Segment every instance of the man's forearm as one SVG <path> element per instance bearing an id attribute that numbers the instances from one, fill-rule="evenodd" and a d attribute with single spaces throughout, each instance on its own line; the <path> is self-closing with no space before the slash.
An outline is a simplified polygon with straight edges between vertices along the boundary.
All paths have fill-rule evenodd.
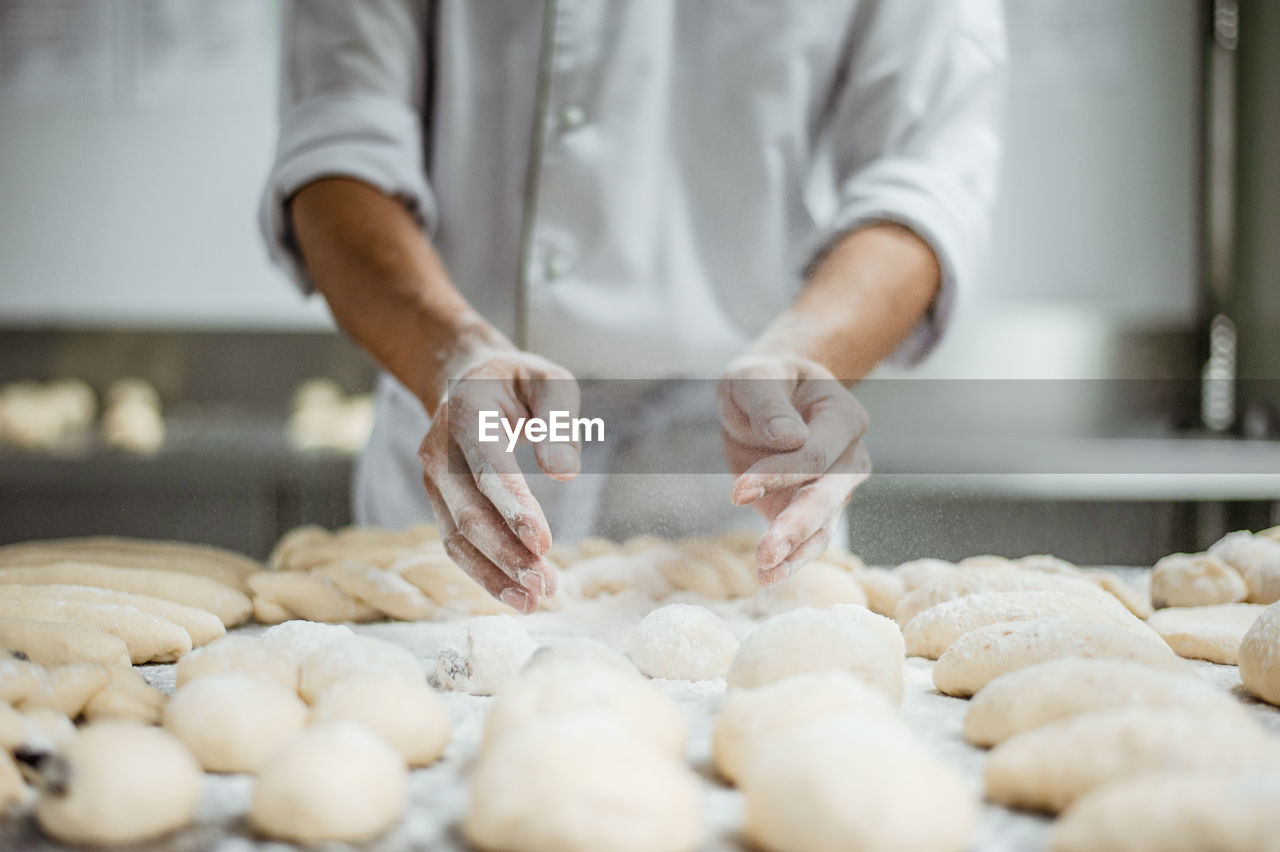
<path id="1" fill-rule="evenodd" d="M 452 362 L 468 347 L 509 345 L 502 336 L 478 316 L 454 287 L 440 259 L 407 210 L 401 204 L 368 184 L 348 178 L 327 178 L 307 185 L 293 197 L 289 212 L 308 274 L 326 299 L 337 323 L 433 412 L 445 392 Z"/>
<path id="2" fill-rule="evenodd" d="M 863 377 L 896 348 L 925 313 L 939 290 L 941 275 L 937 259 L 927 244 L 910 230 L 895 224 L 868 226 L 845 235 L 823 257 L 795 302 L 761 337 L 752 348 L 762 352 L 786 350 L 820 363 L 842 382 L 850 383 Z"/>

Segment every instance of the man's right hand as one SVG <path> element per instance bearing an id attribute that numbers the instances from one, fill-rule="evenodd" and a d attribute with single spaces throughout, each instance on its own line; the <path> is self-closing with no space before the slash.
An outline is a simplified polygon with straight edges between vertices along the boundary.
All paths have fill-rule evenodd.
<path id="1" fill-rule="evenodd" d="M 529 417 L 548 419 L 553 409 L 578 416 L 580 400 L 577 383 L 567 370 L 541 357 L 513 349 L 489 349 L 454 373 L 460 376 L 436 411 L 431 428 L 419 448 L 426 489 L 449 556 L 490 593 L 522 613 L 534 612 L 543 596 L 554 594 L 558 583 L 554 566 L 544 556 L 552 542 L 548 523 L 505 441 L 490 443 L 479 442 L 479 411 L 497 411 L 510 422 Z M 556 480 L 571 480 L 580 470 L 580 449 L 574 444 L 542 442 L 535 445 L 535 456 L 539 469 Z"/>

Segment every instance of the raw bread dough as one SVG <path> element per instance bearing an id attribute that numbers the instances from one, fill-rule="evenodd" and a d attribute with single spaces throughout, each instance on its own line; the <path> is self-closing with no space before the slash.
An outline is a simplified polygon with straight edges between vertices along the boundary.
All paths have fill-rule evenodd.
<path id="1" fill-rule="evenodd" d="M 205 770 L 212 772 L 254 773 L 286 742 L 308 723 L 308 709 L 295 693 L 273 681 L 238 673 L 203 676 L 179 689 L 164 709 L 164 725 L 188 747 Z"/>
<path id="2" fill-rule="evenodd" d="M 512 681 L 532 656 L 537 646 L 516 617 L 505 615 L 476 617 L 467 621 L 462 635 L 454 642 L 443 645 L 437 652 L 436 677 L 442 687 L 475 695 L 493 695 L 503 686 Z"/>
<path id="3" fill-rule="evenodd" d="M 363 724 L 397 749 L 410 766 L 425 766 L 438 759 L 451 738 L 451 723 L 447 708 L 443 700 L 422 681 L 413 681 L 400 677 L 374 674 L 345 679 L 325 689 L 316 700 L 312 709 L 312 718 L 315 723 L 346 720 Z"/>
<path id="4" fill-rule="evenodd" d="M 289 620 L 282 623 L 278 623 L 268 629 L 260 636 L 266 644 L 288 651 L 300 664 L 310 653 L 340 640 L 355 636 L 354 632 L 346 625 L 334 625 L 304 620 Z"/>
<path id="5" fill-rule="evenodd" d="M 754 688 L 731 690 L 715 720 L 713 734 L 713 760 L 720 774 L 733 783 L 737 782 L 757 749 L 789 727 L 804 726 L 832 716 L 850 716 L 867 719 L 879 724 L 903 723 L 899 711 L 883 694 L 846 671 L 824 671 L 797 675 Z"/>
<path id="6" fill-rule="evenodd" d="M 634 675 L 638 672 L 631 661 L 600 641 L 585 637 L 571 637 L 553 640 L 537 649 L 526 664 L 523 670 L 528 671 L 547 664 L 567 664 L 582 663 L 612 667 L 624 673 Z"/>
<path id="7" fill-rule="evenodd" d="M 631 638 L 628 653 L 641 672 L 653 678 L 693 681 L 716 679 L 725 675 L 739 647 L 736 637 L 716 614 L 704 607 L 690 604 L 671 604 L 651 611 L 641 620 Z"/>
<path id="8" fill-rule="evenodd" d="M 868 608 L 878 614 L 892 617 L 898 603 L 906 594 L 906 586 L 901 576 L 889 570 L 868 568 L 854 573 L 865 594 Z"/>
<path id="9" fill-rule="evenodd" d="M 260 619 L 270 611 L 265 604 L 269 603 L 275 607 L 275 611 L 288 613 L 290 617 L 325 622 L 367 622 L 379 618 L 379 612 L 346 593 L 329 577 L 320 571 L 264 571 L 250 577 L 248 581 L 254 593 L 255 615 Z"/>
<path id="10" fill-rule="evenodd" d="M 180 660 L 176 669 L 176 687 L 181 687 L 199 678 L 215 674 L 240 673 L 272 681 L 291 691 L 297 691 L 299 680 L 299 664 L 292 654 L 276 645 L 255 637 L 244 635 L 228 635 L 202 648 L 197 649 Z"/>
<path id="11" fill-rule="evenodd" d="M 371 840 L 389 829 L 401 816 L 408 797 L 408 773 L 403 757 L 390 745 L 362 725 L 352 722 L 332 722 L 313 726 L 294 736 L 258 773 L 249 818 L 255 830 L 274 839 L 300 843 L 340 842 L 359 843 Z"/>
<path id="12" fill-rule="evenodd" d="M 1252 722 L 1243 724 L 1231 715 L 1202 715 L 1184 710 L 1155 710 L 1139 707 L 1090 713 L 1062 719 L 1011 737 L 990 751 L 983 770 L 988 800 L 1011 807 L 1057 812 L 1072 804 L 1076 799 L 1097 787 L 1145 772 L 1194 769 L 1232 771 L 1271 768 L 1280 760 L 1280 742 Z"/>
<path id="13" fill-rule="evenodd" d="M 1210 547 L 1208 552 L 1220 558 L 1238 571 L 1244 579 L 1249 591 L 1247 602 L 1259 604 L 1269 604 L 1280 600 L 1280 543 L 1265 535 L 1254 535 L 1247 531 L 1237 531 L 1229 534 Z"/>
<path id="14" fill-rule="evenodd" d="M 571 569 L 562 574 L 563 587 L 574 592 L 580 598 L 593 599 L 606 594 L 618 594 L 635 591 L 657 600 L 669 596 L 676 589 L 658 568 L 663 561 L 680 558 L 680 554 L 670 543 L 636 552 L 610 553 L 574 562 Z"/>
<path id="15" fill-rule="evenodd" d="M 210 612 L 159 598 L 88 586 L 60 585 L 30 585 L 2 584 L 0 588 L 0 598 L 23 598 L 40 597 L 84 604 L 104 604 L 131 607 L 176 624 L 188 633 L 192 647 L 199 647 L 224 635 L 225 629 L 221 621 Z"/>
<path id="16" fill-rule="evenodd" d="M 344 593 L 392 618 L 405 621 L 431 620 L 438 607 L 432 599 L 397 573 L 391 570 L 357 562 L 341 562 L 318 569 Z"/>
<path id="17" fill-rule="evenodd" d="M 702 795 L 697 777 L 679 760 L 662 751 L 613 718 L 598 712 L 540 720 L 504 737 L 484 752 L 469 780 L 469 805 L 461 828 L 466 839 L 478 848 L 506 852 L 693 852 L 702 842 Z"/>
<path id="18" fill-rule="evenodd" d="M 0 617 L 84 625 L 115 635 L 125 643 L 133 663 L 172 662 L 191 650 L 191 639 L 187 632 L 175 623 L 130 606 L 76 602 L 46 597 L 12 597 L 0 596 Z"/>
<path id="19" fill-rule="evenodd" d="M 79 562 L 64 562 L 34 567 L 0 568 L 0 584 L 21 584 L 25 585 L 56 584 L 93 586 L 155 597 L 211 612 L 221 620 L 226 628 L 236 626 L 247 620 L 252 611 L 251 602 L 245 594 L 236 589 L 205 577 L 176 571 L 152 568 L 130 568 Z"/>
<path id="20" fill-rule="evenodd" d="M 852 604 L 867 606 L 868 601 L 866 592 L 851 572 L 839 566 L 820 561 L 814 561 L 804 567 L 794 575 L 756 594 L 756 602 L 762 612 L 775 613 L 799 607 L 809 607 L 822 609 L 838 604 Z"/>
<path id="21" fill-rule="evenodd" d="M 893 571 L 902 581 L 904 588 L 904 593 L 908 593 L 938 577 L 956 570 L 957 566 L 953 563 L 938 559 L 928 558 L 923 558 L 899 564 Z M 884 613 L 891 616 L 893 613 Z"/>
<path id="22" fill-rule="evenodd" d="M 47 676 L 44 668 L 26 659 L 0 653 L 0 701 L 15 706 L 46 683 Z"/>
<path id="23" fill-rule="evenodd" d="M 961 636 L 939 658 L 931 673 L 934 684 L 942 693 L 965 698 L 976 693 L 994 678 L 1040 662 L 1066 657 L 1129 659 L 1159 669 L 1178 672 L 1185 671 L 1188 666 L 1160 639 L 1146 639 L 1113 625 L 1062 618 L 1047 618 L 989 625 Z"/>
<path id="24" fill-rule="evenodd" d="M 512 732 L 531 725 L 536 731 L 553 718 L 586 713 L 598 713 L 608 715 L 666 754 L 679 757 L 684 753 L 686 730 L 685 718 L 675 703 L 638 674 L 624 671 L 612 665 L 580 660 L 550 660 L 527 669 L 518 679 L 503 689 L 493 700 L 486 720 L 484 746 L 486 750 Z"/>
<path id="25" fill-rule="evenodd" d="M 1248 630 L 1240 644 L 1238 654 L 1239 675 L 1244 686 L 1255 696 L 1274 705 L 1280 706 L 1280 603 L 1269 605 Z"/>
<path id="26" fill-rule="evenodd" d="M 87 701 L 82 711 L 84 718 L 92 723 L 101 720 L 129 720 L 147 724 L 157 724 L 161 721 L 164 707 L 168 699 L 164 693 L 149 684 L 139 672 L 131 667 L 113 665 L 107 667 L 111 679 Z"/>
<path id="27" fill-rule="evenodd" d="M 159 837 L 190 823 L 202 796 L 204 781 L 200 767 L 180 742 L 163 729 L 126 722 L 103 722 L 86 727 L 60 751 L 66 762 L 66 772 L 40 792 L 35 814 L 43 832 L 65 843 L 102 844 L 133 844 Z"/>
<path id="28" fill-rule="evenodd" d="M 492 597 L 485 589 L 448 558 L 441 545 L 399 558 L 389 569 L 398 574 L 443 607 L 454 611 L 472 615 L 515 614 L 515 609 Z"/>
<path id="29" fill-rule="evenodd" d="M 658 570 L 675 589 L 689 591 L 704 597 L 714 599 L 731 599 L 751 596 L 759 590 L 759 583 L 753 558 L 741 556 L 729 548 L 712 541 L 703 539 L 685 539 L 678 543 L 676 553 L 658 560 Z"/>
<path id="30" fill-rule="evenodd" d="M 1203 852 L 1252 852 L 1274 848 L 1280 833 L 1280 771 L 1241 773 L 1153 773 L 1114 783 L 1081 797 L 1054 825 L 1051 836 L 1052 852 Z"/>
<path id="31" fill-rule="evenodd" d="M 1152 709 L 1180 709 L 1200 715 L 1216 714 L 1233 717 L 1242 725 L 1250 724 L 1247 713 L 1239 702 L 1189 672 L 1180 674 L 1154 669 L 1140 662 L 1122 659 L 1088 659 L 1073 657 L 1038 663 L 992 680 L 970 701 L 964 717 L 964 738 L 978 746 L 993 746 L 1016 734 L 1071 716 L 1128 707 L 1144 707 Z"/>
<path id="32" fill-rule="evenodd" d="M 1022 569 L 1010 564 L 949 573 L 931 580 L 905 596 L 895 609 L 894 618 L 901 625 L 905 625 L 918 614 L 938 604 L 975 594 L 1001 592 L 1028 591 L 1049 591 L 1097 597 L 1108 594 L 1093 584 L 1075 577 Z"/>
<path id="33" fill-rule="evenodd" d="M 249 592 L 245 579 L 263 566 L 241 554 L 221 548 L 184 542 L 102 536 L 75 538 L 24 542 L 0 547 L 0 567 L 15 567 L 45 565 L 63 562 L 84 562 L 121 567 L 152 568 L 203 576 L 243 592 Z"/>
<path id="34" fill-rule="evenodd" d="M 111 675 L 106 666 L 95 663 L 75 663 L 49 670 L 43 683 L 18 705 L 18 709 L 25 712 L 41 709 L 49 709 L 73 719 L 79 716 L 86 703 L 111 680 Z"/>
<path id="35" fill-rule="evenodd" d="M 1266 607 L 1258 604 L 1236 603 L 1211 606 L 1165 608 L 1153 614 L 1148 623 L 1168 644 L 1180 656 L 1193 659 L 1202 659 L 1221 664 L 1236 665 L 1239 648 L 1245 634 Z"/>
<path id="36" fill-rule="evenodd" d="M 795 609 L 767 620 L 746 637 L 727 675 L 729 687 L 755 687 L 797 674 L 828 670 L 847 670 L 881 691 L 896 703 L 901 701 L 903 689 L 903 645 L 897 626 L 889 619 L 854 605 L 840 605 L 823 610 L 805 608 Z"/>
<path id="37" fill-rule="evenodd" d="M 415 682 L 424 681 L 424 672 L 417 660 L 406 650 L 392 643 L 369 636 L 354 636 L 328 645 L 312 652 L 302 663 L 298 691 L 308 703 L 313 702 L 325 689 L 347 678 L 371 674 L 392 676 Z"/>
<path id="38" fill-rule="evenodd" d="M 24 809 L 29 803 L 33 796 L 32 791 L 27 785 L 16 763 L 8 751 L 0 751 L 0 820 L 6 817 L 11 813 Z"/>
<path id="39" fill-rule="evenodd" d="M 857 716 L 840 716 L 786 729 L 761 744 L 742 777 L 746 801 L 745 836 L 762 849 L 792 852 L 823 852 L 855 849 L 870 852 L 958 852 L 969 849 L 979 814 L 979 799 L 963 778 L 918 741 L 901 725 L 881 723 Z"/>
<path id="40" fill-rule="evenodd" d="M 1157 635 L 1114 599 L 1106 596 L 1097 597 L 1050 591 L 1018 591 L 974 594 L 939 604 L 915 616 L 902 630 L 910 655 L 936 659 L 954 642 L 966 633 L 991 624 L 1055 617 L 1059 617 L 1098 622 L 1122 627 L 1140 637 L 1156 639 Z"/>
<path id="41" fill-rule="evenodd" d="M 1154 608 L 1203 606 L 1243 601 L 1248 596 L 1248 589 L 1241 575 L 1232 567 L 1212 554 L 1194 554 L 1176 553 L 1160 559 L 1152 569 L 1150 592 L 1152 604 Z"/>

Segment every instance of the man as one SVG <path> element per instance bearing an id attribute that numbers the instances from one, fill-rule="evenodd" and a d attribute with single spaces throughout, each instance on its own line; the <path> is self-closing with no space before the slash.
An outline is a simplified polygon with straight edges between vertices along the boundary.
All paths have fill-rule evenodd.
<path id="1" fill-rule="evenodd" d="M 357 471 L 356 512 L 360 522 L 401 525 L 433 512 L 452 557 L 495 596 L 527 613 L 555 589 L 555 571 L 545 557 L 553 529 L 591 515 L 591 528 L 608 528 L 614 481 L 565 500 L 581 462 L 575 445 L 537 443 L 533 458 L 547 477 L 525 477 L 503 446 L 476 442 L 477 412 L 497 409 L 513 417 L 579 410 L 577 377 L 638 378 L 722 374 L 719 405 L 725 455 L 736 480 L 718 499 L 652 498 L 681 504 L 667 515 L 703 528 L 724 523 L 725 509 L 750 503 L 769 521 L 756 553 L 762 583 L 783 578 L 827 547 L 854 487 L 870 468 L 862 439 L 867 419 L 847 387 L 885 359 L 912 364 L 934 347 L 959 288 L 972 278 L 994 189 L 1004 50 L 998 0 L 809 0 L 791 3 L 738 0 L 305 0 L 286 15 L 281 138 L 263 206 L 263 226 L 275 257 L 326 299 L 338 323 L 384 367 L 377 427 Z M 678 433 L 680 406 L 630 403 L 615 420 L 663 414 Z"/>

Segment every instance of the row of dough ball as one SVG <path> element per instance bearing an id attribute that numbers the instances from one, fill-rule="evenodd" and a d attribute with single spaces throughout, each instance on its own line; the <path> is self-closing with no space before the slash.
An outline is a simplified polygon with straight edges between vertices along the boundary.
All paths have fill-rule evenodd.
<path id="1" fill-rule="evenodd" d="M 76 379 L 64 379 L 46 383 L 15 382 L 0 388 L 0 444 L 9 444 L 28 450 L 53 451 L 86 439 L 99 409 L 95 392 L 86 382 Z M 101 425 L 104 442 L 113 449 L 144 454 L 154 453 L 163 442 L 165 430 L 159 396 L 152 385 L 140 379 L 122 379 L 110 385 L 105 393 Z"/>
<path id="2" fill-rule="evenodd" d="M 1152 569 L 1150 593 L 1154 608 L 1203 606 L 1244 602 L 1259 604 L 1270 604 L 1280 600 L 1280 526 L 1256 534 L 1246 531 L 1233 532 L 1213 544 L 1206 552 L 1192 554 L 1176 553 L 1159 560 Z"/>

